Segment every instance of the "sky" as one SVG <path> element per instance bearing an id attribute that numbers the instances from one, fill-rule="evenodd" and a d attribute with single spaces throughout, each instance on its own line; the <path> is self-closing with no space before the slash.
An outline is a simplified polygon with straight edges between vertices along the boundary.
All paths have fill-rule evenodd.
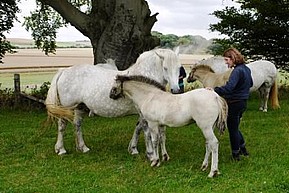
<path id="1" fill-rule="evenodd" d="M 152 15 L 158 12 L 157 19 L 158 21 L 154 24 L 153 31 L 157 31 L 163 34 L 174 34 L 178 36 L 189 35 L 200 35 L 207 39 L 216 38 L 220 37 L 220 34 L 216 32 L 211 32 L 208 30 L 210 24 L 218 23 L 218 19 L 214 17 L 211 13 L 216 10 L 221 10 L 228 6 L 233 6 L 238 7 L 239 5 L 235 3 L 231 0 L 147 0 Z M 10 31 L 10 33 L 5 33 L 7 38 L 23 38 L 32 39 L 31 33 L 26 31 L 22 24 L 24 16 L 29 16 L 31 11 L 33 11 L 35 7 L 35 0 L 21 0 L 21 4 L 19 6 L 21 12 L 17 15 L 20 22 L 15 22 L 13 27 Z M 61 28 L 58 32 L 57 37 L 57 41 L 67 41 L 88 40 L 88 38 L 84 36 L 73 27 L 71 26 L 67 28 Z"/>

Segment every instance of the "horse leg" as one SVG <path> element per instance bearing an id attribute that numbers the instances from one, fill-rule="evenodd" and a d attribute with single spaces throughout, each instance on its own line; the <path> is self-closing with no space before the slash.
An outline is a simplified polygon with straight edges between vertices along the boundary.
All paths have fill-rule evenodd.
<path id="1" fill-rule="evenodd" d="M 210 153 L 211 153 L 209 147 L 208 143 L 206 140 L 205 146 L 206 148 L 205 157 L 201 167 L 201 170 L 204 171 L 207 169 L 209 163 Z"/>
<path id="2" fill-rule="evenodd" d="M 140 133 L 142 129 L 143 128 L 147 127 L 147 122 L 141 117 L 140 116 L 135 129 L 131 140 L 130 141 L 128 148 L 128 152 L 132 154 L 132 155 L 137 154 L 139 153 L 137 149 L 137 145 L 139 138 Z"/>
<path id="3" fill-rule="evenodd" d="M 270 91 L 270 87 L 266 87 L 264 90 L 264 105 L 263 112 L 267 112 L 268 107 L 268 103 Z"/>
<path id="4" fill-rule="evenodd" d="M 168 161 L 170 158 L 167 152 L 165 143 L 166 141 L 166 127 L 164 126 L 159 126 L 159 139 L 161 148 L 163 161 Z"/>
<path id="5" fill-rule="evenodd" d="M 206 152 L 204 160 L 202 165 L 202 169 L 206 168 L 208 164 L 208 160 L 210 155 L 210 153 L 212 153 L 211 168 L 210 172 L 208 176 L 209 177 L 214 177 L 218 175 L 219 174 L 218 167 L 218 141 L 213 131 L 213 130 L 212 126 L 203 126 L 201 127 L 199 126 L 202 130 L 204 136 L 206 140 Z"/>
<path id="6" fill-rule="evenodd" d="M 145 123 L 142 128 L 143 128 L 145 140 L 146 148 L 146 155 L 149 160 L 152 160 L 153 158 L 153 146 L 152 142 L 151 133 L 150 129 L 149 129 L 147 121 L 143 119 L 143 120 Z"/>
<path id="7" fill-rule="evenodd" d="M 259 110 L 262 111 L 264 110 L 264 104 L 265 100 L 264 89 L 263 85 L 257 90 L 259 91 L 260 103 Z"/>
<path id="8" fill-rule="evenodd" d="M 261 101 L 261 104 L 259 110 L 264 111 L 262 112 L 267 112 L 268 104 L 269 95 L 270 91 L 270 86 L 266 83 L 264 83 L 259 89 Z"/>
<path id="9" fill-rule="evenodd" d="M 58 132 L 57 141 L 55 145 L 55 152 L 59 155 L 65 154 L 66 153 L 66 149 L 65 151 L 63 140 L 65 129 L 67 125 L 67 121 L 63 119 L 58 119 Z"/>
<path id="10" fill-rule="evenodd" d="M 84 153 L 89 151 L 90 150 L 85 144 L 82 133 L 81 128 L 81 124 L 82 120 L 81 113 L 83 112 L 79 111 L 81 110 L 75 109 L 75 114 L 74 121 L 76 136 L 76 146 L 77 150 L 79 150 Z"/>
<path id="11" fill-rule="evenodd" d="M 152 144 L 153 149 L 153 153 L 151 161 L 151 167 L 158 166 L 160 165 L 159 156 L 158 147 L 159 149 L 159 131 L 158 124 L 153 122 L 148 122 L 148 127 L 150 131 Z"/>

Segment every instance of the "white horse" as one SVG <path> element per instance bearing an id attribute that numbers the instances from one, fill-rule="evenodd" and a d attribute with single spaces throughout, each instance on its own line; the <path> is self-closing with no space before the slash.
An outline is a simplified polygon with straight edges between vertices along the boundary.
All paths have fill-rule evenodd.
<path id="1" fill-rule="evenodd" d="M 118 69 L 115 63 L 115 60 L 111 59 L 108 59 L 104 61 L 107 63 L 101 63 L 97 64 L 98 67 L 102 67 L 107 69 L 118 70 Z"/>
<path id="2" fill-rule="evenodd" d="M 278 99 L 277 71 L 277 70 L 274 64 L 268 61 L 264 60 L 259 60 L 246 64 L 250 68 L 253 81 L 253 85 L 250 89 L 251 92 L 258 90 L 261 100 L 259 110 L 264 111 L 262 112 L 267 112 L 268 107 L 267 103 L 269 98 L 271 98 L 272 108 L 276 109 L 280 107 Z M 206 87 L 211 87 L 220 86 L 224 85 L 227 81 L 230 75 L 231 71 L 230 69 L 224 72 L 220 73 L 215 73 L 213 69 L 208 65 L 197 65 L 192 67 L 191 71 L 187 79 L 188 82 L 192 82 L 198 80 Z"/>
<path id="3" fill-rule="evenodd" d="M 224 61 L 224 58 L 221 56 L 215 56 L 205 59 L 199 61 L 196 65 L 209 65 L 214 71 L 214 72 L 218 73 L 222 73 L 228 70 L 228 68 Z"/>
<path id="4" fill-rule="evenodd" d="M 110 92 L 110 97 L 114 99 L 118 99 L 124 96 L 130 98 L 135 104 L 138 110 L 147 121 L 150 130 L 153 148 L 153 154 L 151 158 L 151 166 L 160 166 L 158 149 L 159 141 L 160 139 L 163 158 L 169 158 L 165 148 L 165 134 L 161 126 L 178 127 L 192 123 L 195 119 L 197 126 L 201 129 L 206 140 L 206 151 L 204 160 L 202 165 L 202 169 L 205 170 L 208 166 L 210 154 L 212 153 L 211 169 L 209 174 L 209 178 L 218 175 L 218 140 L 213 131 L 213 127 L 217 126 L 222 134 L 226 126 L 227 112 L 228 107 L 224 99 L 214 92 L 206 89 L 197 89 L 182 94 L 174 95 L 168 92 L 157 83 L 143 76 L 124 76 L 118 75 L 116 78 L 115 83 Z"/>
<path id="5" fill-rule="evenodd" d="M 135 64 L 126 70 L 122 71 L 112 70 L 102 67 L 91 65 L 76 65 L 63 70 L 59 70 L 52 80 L 50 89 L 49 89 L 45 103 L 49 117 L 58 118 L 58 136 L 54 151 L 60 155 L 66 153 L 63 142 L 63 136 L 68 121 L 73 122 L 76 130 L 76 145 L 77 149 L 83 152 L 89 151 L 89 149 L 84 142 L 81 129 L 81 119 L 82 121 L 80 106 L 84 103 L 88 109 L 94 114 L 105 117 L 118 117 L 133 114 L 137 114 L 135 107 L 131 100 L 127 99 L 123 99 L 116 101 L 109 98 L 109 93 L 117 73 L 134 75 L 141 74 L 149 77 L 164 85 L 169 82 L 171 88 L 176 92 L 179 90 L 178 83 L 179 69 L 181 65 L 177 56 L 172 50 L 164 49 L 154 49 L 156 50 L 147 51 L 140 55 Z M 144 128 L 148 157 L 151 151 L 150 147 L 150 136 L 148 132 L 145 128 L 146 124 L 142 117 L 139 118 L 141 124 L 137 127 L 144 127 Z"/>

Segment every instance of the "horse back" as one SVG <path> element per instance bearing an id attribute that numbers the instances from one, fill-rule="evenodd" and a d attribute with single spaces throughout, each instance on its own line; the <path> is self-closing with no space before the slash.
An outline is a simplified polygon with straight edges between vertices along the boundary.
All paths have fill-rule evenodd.
<path id="1" fill-rule="evenodd" d="M 272 62 L 265 60 L 257 60 L 246 65 L 250 68 L 253 81 L 253 85 L 252 89 L 255 90 L 265 83 L 271 86 L 273 85 L 277 77 L 277 70 L 275 66 Z"/>

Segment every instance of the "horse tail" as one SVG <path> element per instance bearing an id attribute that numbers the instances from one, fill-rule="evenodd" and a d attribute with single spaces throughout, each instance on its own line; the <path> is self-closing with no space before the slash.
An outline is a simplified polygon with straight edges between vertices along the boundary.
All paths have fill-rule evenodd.
<path id="1" fill-rule="evenodd" d="M 270 94 L 269 98 L 271 99 L 272 108 L 275 109 L 281 108 L 280 107 L 278 97 L 278 87 L 277 80 L 275 80 L 273 86 L 271 87 Z"/>
<path id="2" fill-rule="evenodd" d="M 59 95 L 58 90 L 57 84 L 59 79 L 63 72 L 63 70 L 59 70 L 52 80 L 50 88 L 49 88 L 45 102 L 46 107 L 48 116 L 48 120 L 50 120 L 54 121 L 55 119 L 59 119 L 61 118 L 69 121 L 72 122 L 74 118 L 74 113 L 73 109 L 76 107 L 63 107 L 60 103 Z"/>
<path id="3" fill-rule="evenodd" d="M 219 109 L 219 112 L 217 120 L 215 121 L 215 125 L 219 130 L 220 134 L 223 134 L 225 130 L 227 127 L 227 118 L 228 110 L 228 106 L 224 98 L 223 98 L 219 96 L 217 96 L 217 101 Z"/>

